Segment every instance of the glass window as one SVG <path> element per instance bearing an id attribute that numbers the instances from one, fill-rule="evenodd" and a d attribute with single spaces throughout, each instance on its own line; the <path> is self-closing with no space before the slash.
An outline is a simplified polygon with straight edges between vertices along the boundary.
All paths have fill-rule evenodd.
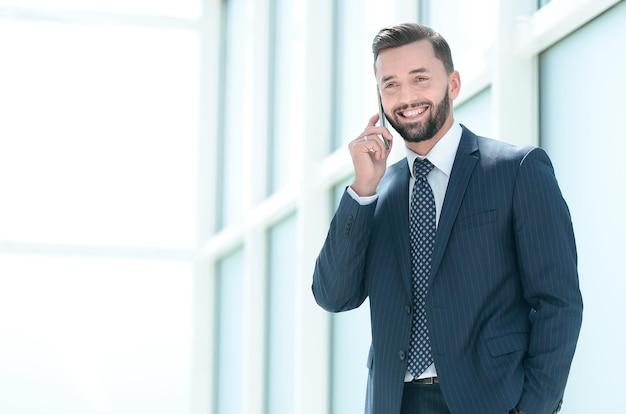
<path id="1" fill-rule="evenodd" d="M 27 414 L 61 412 L 68 414 L 101 413 L 131 414 L 140 413 L 168 414 L 189 412 L 192 345 L 192 311 L 193 265 L 182 262 L 8 254 L 0 254 L 0 396 L 0 412 Z"/>
<path id="2" fill-rule="evenodd" d="M 244 104 L 254 102 L 251 88 L 246 85 L 246 80 L 249 75 L 246 52 L 250 36 L 249 30 L 242 30 L 242 22 L 246 22 L 246 14 L 247 0 L 233 0 L 227 2 L 225 16 L 225 27 L 223 31 L 225 56 L 223 61 L 224 85 L 223 108 L 221 113 L 224 117 L 222 127 L 222 136 L 228 138 L 217 138 L 216 144 L 220 154 L 219 160 L 220 164 L 218 176 L 220 181 L 219 194 L 215 199 L 218 204 L 217 231 L 239 222 L 243 212 L 242 182 L 243 176 L 241 145 L 245 134 L 245 126 L 251 122 L 247 117 Z"/>
<path id="3" fill-rule="evenodd" d="M 623 112 L 626 83 L 621 81 L 626 70 L 626 59 L 619 39 L 626 39 L 626 1 L 619 4 L 547 50 L 540 57 L 540 133 L 541 143 L 551 156 L 557 177 L 572 214 L 578 249 L 580 283 L 585 303 L 584 322 L 565 396 L 566 405 L 582 412 L 614 412 L 622 409 L 620 398 L 602 398 L 606 390 L 602 383 L 589 383 L 588 374 L 601 366 L 604 383 L 618 383 L 622 380 L 625 364 L 622 356 L 626 340 L 624 329 L 614 329 L 622 325 L 626 307 L 623 297 L 626 287 L 623 268 L 623 249 L 626 244 L 626 188 L 623 181 L 626 176 L 626 165 L 623 161 L 626 145 L 624 138 Z"/>
<path id="4" fill-rule="evenodd" d="M 331 414 L 360 413 L 364 411 L 365 404 L 366 386 L 368 371 L 366 365 L 371 339 L 369 301 L 367 300 L 358 308 L 353 310 L 332 315 L 331 324 L 331 401 L 332 405 Z"/>
<path id="5" fill-rule="evenodd" d="M 0 114 L 0 190 L 3 200 L 0 210 L 0 224 L 3 239 L 24 242 L 177 248 L 192 248 L 195 244 L 196 162 L 198 79 L 199 67 L 197 34 L 193 32 L 120 25 L 63 24 L 32 20 L 7 20 L 0 23 L 0 55 L 4 56 L 0 69 Z"/>
<path id="6" fill-rule="evenodd" d="M 0 6 L 27 8 L 38 8 L 52 10 L 75 10 L 93 12 L 103 12 L 133 14 L 141 14 L 160 15 L 193 18 L 201 16 L 202 6 L 201 0 L 92 0 L 88 1 L 80 0 L 0 0 Z"/>
<path id="7" fill-rule="evenodd" d="M 543 7 L 549 3 L 550 3 L 551 0 L 539 0 L 538 2 L 538 6 L 539 8 Z"/>
<path id="8" fill-rule="evenodd" d="M 464 125 L 475 134 L 489 137 L 493 137 L 493 129 L 492 124 L 493 118 L 491 110 L 491 88 L 488 87 L 464 102 L 454 108 L 454 116 L 456 121 Z"/>
<path id="9" fill-rule="evenodd" d="M 123 13 L 186 17 L 199 16 L 199 2 L 67 1 L 0 0 L 0 55 L 4 56 L 0 65 L 0 226 L 0 412 L 129 413 L 145 412 L 156 413 L 188 412 L 191 408 L 191 380 L 194 262 L 173 257 L 193 258 L 196 228 L 198 111 L 200 66 L 198 31 L 164 27 L 176 19 L 151 19 L 147 26 L 145 16 L 119 16 Z"/>
<path id="10" fill-rule="evenodd" d="M 498 21 L 498 0 L 481 0 L 478 5 L 475 0 L 453 0 L 443 1 L 425 0 L 429 4 L 425 8 L 426 14 L 423 18 L 423 23 L 427 24 L 442 35 L 448 42 L 452 51 L 455 67 L 460 72 L 464 79 L 468 79 L 479 74 L 487 69 L 487 52 L 493 47 Z"/>
<path id="11" fill-rule="evenodd" d="M 371 338 L 369 311 L 369 301 L 367 300 L 357 309 L 347 312 L 332 314 L 331 321 L 331 414 L 354 413 L 364 412 L 366 384 L 368 373 L 366 365 Z M 334 187 L 334 203 L 336 208 L 347 187 L 352 181 L 352 177 Z"/>
<path id="12" fill-rule="evenodd" d="M 268 163 L 268 194 L 273 193 L 287 185 L 289 181 L 294 175 L 294 163 L 296 159 L 294 155 L 295 144 L 303 134 L 305 117 L 309 115 L 301 109 L 305 106 L 304 95 L 306 70 L 305 65 L 306 57 L 305 36 L 305 5 L 303 0 L 274 0 L 273 15 L 275 23 L 270 26 L 271 35 L 271 49 L 275 54 L 270 61 L 271 73 L 270 93 L 271 97 L 269 134 L 268 139 L 269 150 Z"/>
<path id="13" fill-rule="evenodd" d="M 350 177 L 337 184 L 333 188 L 333 192 L 331 200 L 333 204 L 332 207 L 332 214 L 334 215 L 335 210 L 337 209 L 341 200 L 346 189 L 354 180 L 354 173 Z"/>
<path id="14" fill-rule="evenodd" d="M 294 372 L 293 372 L 295 340 L 295 321 L 294 317 L 295 301 L 296 246 L 294 242 L 296 238 L 296 216 L 292 215 L 270 229 L 268 235 L 268 273 L 269 277 L 268 286 L 268 329 L 267 388 L 266 414 L 293 414 L 294 400 Z"/>
<path id="15" fill-rule="evenodd" d="M 241 383 L 241 356 L 243 351 L 242 336 L 242 327 L 243 321 L 241 301 L 241 290 L 244 283 L 244 249 L 239 249 L 220 260 L 217 265 L 217 319 L 216 328 L 217 336 L 215 381 L 216 386 L 215 399 L 215 412 L 219 414 L 241 414 L 241 403 L 242 396 Z"/>

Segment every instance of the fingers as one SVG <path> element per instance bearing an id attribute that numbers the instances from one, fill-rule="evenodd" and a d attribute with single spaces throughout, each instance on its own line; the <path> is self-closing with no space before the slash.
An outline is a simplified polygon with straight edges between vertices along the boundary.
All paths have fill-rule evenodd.
<path id="1" fill-rule="evenodd" d="M 375 125 L 378 120 L 378 115 L 374 115 L 369 121 L 366 127 L 360 135 L 350 142 L 349 148 L 355 171 L 355 179 L 351 186 L 359 195 L 374 194 L 377 186 L 386 169 L 386 162 L 389 155 L 393 138 L 387 128 Z M 389 148 L 386 147 L 380 136 L 385 136 L 389 141 Z"/>
<path id="2" fill-rule="evenodd" d="M 376 114 L 370 118 L 368 122 L 368 127 L 373 126 L 375 126 L 379 119 L 379 114 Z"/>
<path id="3" fill-rule="evenodd" d="M 392 146 L 393 140 L 393 136 L 386 127 L 376 125 L 379 119 L 379 115 L 375 113 L 369 120 L 367 125 L 361 134 L 352 141 L 349 145 L 352 156 L 362 157 L 368 154 L 371 160 L 376 161 L 384 161 L 389 156 Z"/>
<path id="4" fill-rule="evenodd" d="M 379 119 L 379 115 L 377 114 L 370 118 L 365 130 L 354 140 L 358 143 L 361 139 L 370 153 L 379 152 L 390 151 L 393 140 L 393 136 L 386 127 L 376 125 Z"/>
<path id="5" fill-rule="evenodd" d="M 369 136 L 369 139 L 367 135 L 366 134 L 363 138 L 364 146 L 365 149 L 367 149 L 367 152 L 371 154 L 375 153 L 379 151 L 379 147 L 376 142 L 376 136 L 372 135 Z"/>
<path id="6" fill-rule="evenodd" d="M 351 142 L 350 145 L 352 152 L 361 153 L 367 153 L 371 154 L 382 153 L 384 149 L 384 145 L 381 141 L 376 134 L 368 134 L 364 132 Z"/>

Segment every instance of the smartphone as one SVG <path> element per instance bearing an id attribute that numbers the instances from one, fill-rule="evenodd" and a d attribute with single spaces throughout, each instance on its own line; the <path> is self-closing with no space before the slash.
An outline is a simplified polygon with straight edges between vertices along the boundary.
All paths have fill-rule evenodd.
<path id="1" fill-rule="evenodd" d="M 388 127 L 387 120 L 385 116 L 384 111 L 382 105 L 382 101 L 379 89 L 377 88 L 378 103 L 379 113 L 379 119 L 380 125 L 386 128 Z M 379 136 L 382 140 L 387 150 L 389 149 L 389 143 L 386 137 L 382 135 Z"/>

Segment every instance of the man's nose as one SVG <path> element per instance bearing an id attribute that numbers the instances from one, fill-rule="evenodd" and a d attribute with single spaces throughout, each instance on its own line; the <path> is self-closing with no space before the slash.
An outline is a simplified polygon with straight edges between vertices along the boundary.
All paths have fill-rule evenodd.
<path id="1" fill-rule="evenodd" d="M 401 88 L 399 97 L 400 97 L 401 104 L 410 104 L 415 98 L 414 94 L 411 88 L 407 85 L 402 85 Z"/>

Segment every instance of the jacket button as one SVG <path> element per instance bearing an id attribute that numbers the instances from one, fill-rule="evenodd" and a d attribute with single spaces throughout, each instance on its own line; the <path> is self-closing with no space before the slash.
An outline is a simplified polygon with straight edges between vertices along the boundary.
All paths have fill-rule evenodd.
<path id="1" fill-rule="evenodd" d="M 401 361 L 405 360 L 406 355 L 404 351 L 400 350 L 402 351 L 399 351 L 399 358 Z"/>
<path id="2" fill-rule="evenodd" d="M 405 305 L 405 310 L 408 315 L 412 314 L 411 313 L 411 307 L 407 305 L 406 307 Z"/>

